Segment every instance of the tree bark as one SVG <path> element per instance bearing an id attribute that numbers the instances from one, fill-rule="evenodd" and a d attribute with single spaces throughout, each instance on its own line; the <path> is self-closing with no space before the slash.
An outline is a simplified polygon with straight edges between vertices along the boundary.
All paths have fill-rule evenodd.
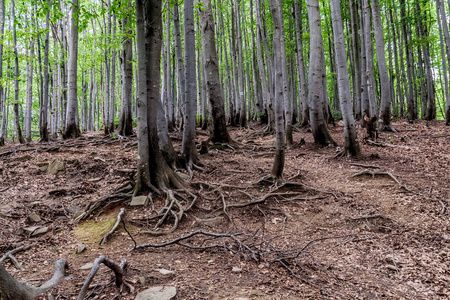
<path id="1" fill-rule="evenodd" d="M 285 161 L 285 131 L 283 113 L 283 105 L 285 101 L 286 86 L 283 72 L 286 68 L 285 61 L 282 56 L 285 55 L 285 50 L 282 49 L 283 45 L 282 39 L 282 35 L 284 35 L 283 25 L 282 24 L 283 20 L 281 16 L 282 10 L 282 6 L 280 2 L 276 0 L 269 0 L 274 29 L 273 35 L 274 57 L 274 70 L 275 88 L 274 101 L 275 111 L 276 149 L 274 161 L 272 167 L 271 176 L 275 182 L 282 180 Z"/>
<path id="2" fill-rule="evenodd" d="M 310 57 L 309 68 L 308 91 L 308 99 L 310 110 L 310 118 L 311 128 L 316 145 L 325 146 L 335 143 L 328 130 L 326 121 L 324 117 L 324 106 L 325 102 L 324 95 L 324 83 L 325 71 L 323 67 L 324 66 L 323 43 L 321 28 L 321 23 L 319 5 L 318 0 L 307 0 L 310 32 Z"/>
<path id="3" fill-rule="evenodd" d="M 14 107 L 14 120 L 15 128 L 18 140 L 22 144 L 26 142 L 22 135 L 20 124 L 19 107 L 19 66 L 17 46 L 16 25 L 16 18 L 14 8 L 15 1 L 13 0 L 11 2 L 11 9 L 13 21 L 14 22 L 13 29 L 13 33 L 14 55 L 15 68 L 14 77 L 14 87 L 15 91 L 14 104 L 13 109 Z"/>
<path id="4" fill-rule="evenodd" d="M 372 12 L 375 35 L 375 39 L 377 60 L 381 89 L 380 114 L 379 118 L 380 122 L 379 127 L 384 130 L 392 130 L 390 125 L 391 113 L 391 106 L 392 98 L 391 91 L 390 80 L 387 67 L 385 51 L 385 46 L 383 34 L 383 29 L 381 20 L 379 0 L 372 0 Z"/>
<path id="5" fill-rule="evenodd" d="M 79 127 L 76 121 L 76 118 L 78 110 L 77 89 L 77 69 L 78 47 L 78 21 L 79 11 L 78 0 L 72 0 L 70 23 L 70 34 L 68 42 L 69 53 L 68 68 L 68 94 L 67 105 L 66 122 L 64 136 L 66 138 L 75 138 L 80 136 L 81 134 Z"/>
<path id="6" fill-rule="evenodd" d="M 205 60 L 204 66 L 205 70 L 205 78 L 207 89 L 207 96 L 210 104 L 212 121 L 211 124 L 212 130 L 210 139 L 214 142 L 225 143 L 231 143 L 231 138 L 226 127 L 226 121 L 224 103 L 224 97 L 219 75 L 219 67 L 216 49 L 215 32 L 214 23 L 210 0 L 203 0 L 204 7 L 200 12 L 202 27 L 202 49 Z"/>
<path id="7" fill-rule="evenodd" d="M 444 41 L 442 32 L 447 30 L 447 35 L 445 39 L 445 46 L 447 53 L 447 59 L 449 59 L 449 67 L 450 65 L 450 57 L 449 53 L 450 48 L 446 45 L 450 45 L 450 37 L 448 34 L 448 28 L 443 26 L 448 22 L 441 20 L 441 10 L 444 6 L 440 4 L 442 0 L 436 0 L 436 10 L 437 20 L 439 28 L 440 42 L 440 47 L 442 62 L 442 68 L 444 80 L 444 87 L 446 103 L 445 110 L 446 125 L 450 125 L 450 100 L 449 83 L 447 70 L 447 66 L 445 56 L 444 45 Z M 443 15 L 445 15 L 445 11 L 444 13 Z"/>
<path id="8" fill-rule="evenodd" d="M 305 73 L 305 69 L 303 51 L 303 43 L 302 20 L 302 6 L 303 8 L 302 0 L 296 0 L 294 4 L 295 21 L 296 31 L 296 42 L 297 50 L 296 48 L 297 66 L 297 72 L 299 88 L 299 93 L 301 109 L 301 118 L 300 125 L 303 127 L 308 125 L 309 121 L 309 106 L 307 96 L 308 94 L 306 77 Z"/>
<path id="9" fill-rule="evenodd" d="M 338 85 L 340 103 L 344 124 L 344 135 L 345 141 L 344 152 L 346 156 L 358 156 L 360 153 L 359 143 L 357 137 L 357 133 L 353 114 L 352 101 L 346 55 L 345 50 L 345 41 L 342 23 L 340 1 L 338 0 L 330 0 L 334 42 Z"/>
<path id="10" fill-rule="evenodd" d="M 120 118 L 118 128 L 118 133 L 123 136 L 129 136 L 133 134 L 132 121 L 132 110 L 131 106 L 132 98 L 133 66 L 132 62 L 133 58 L 132 47 L 132 40 L 131 36 L 132 32 L 130 18 L 131 16 L 129 12 L 132 4 L 132 0 L 128 0 L 126 5 L 128 13 L 124 17 L 122 23 L 122 30 L 126 35 L 123 40 L 122 51 L 122 101 Z"/>
<path id="11" fill-rule="evenodd" d="M 185 166 L 188 171 L 192 171 L 194 164 L 197 163 L 197 151 L 195 145 L 196 110 L 196 77 L 195 54 L 195 40 L 194 21 L 193 0 L 186 0 L 184 4 L 185 32 L 185 79 L 186 77 L 184 122 L 182 145 L 182 159 Z"/>

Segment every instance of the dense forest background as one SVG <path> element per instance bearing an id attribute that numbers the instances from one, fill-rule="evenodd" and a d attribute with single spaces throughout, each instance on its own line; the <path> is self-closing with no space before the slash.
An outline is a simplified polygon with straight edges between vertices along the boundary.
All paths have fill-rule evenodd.
<path id="1" fill-rule="evenodd" d="M 408 117 L 411 121 L 415 119 L 445 119 L 449 102 L 448 81 L 448 64 L 450 58 L 447 7 L 444 0 L 356 1 L 341 1 L 340 11 L 352 97 L 353 113 L 357 120 L 374 115 L 374 104 L 382 109 L 382 99 L 386 100 L 392 117 Z M 67 1 L 1 1 L 0 15 L 1 27 L 0 65 L 1 87 L 1 143 L 6 139 L 19 139 L 18 128 L 23 129 L 24 141 L 39 138 L 44 141 L 66 130 L 69 65 L 69 46 L 75 37 L 70 31 L 70 18 L 75 2 Z M 107 134 L 113 131 L 127 110 L 131 111 L 134 121 L 137 115 L 136 94 L 137 62 L 135 9 L 132 1 L 83 1 L 79 3 L 73 18 L 78 28 L 78 56 L 76 73 L 77 105 L 76 122 L 82 132 L 104 129 Z M 215 30 L 215 41 L 221 85 L 224 95 L 227 119 L 231 125 L 245 125 L 246 120 L 261 120 L 267 122 L 268 106 L 274 98 L 269 96 L 274 82 L 272 71 L 276 46 L 274 39 L 275 28 L 269 1 L 212 1 L 211 9 Z M 282 9 L 283 57 L 287 73 L 285 86 L 290 104 L 284 106 L 292 117 L 292 122 L 308 123 L 308 74 L 310 70 L 310 27 L 307 2 L 297 1 L 278 1 L 278 9 Z M 170 130 L 183 124 L 185 35 L 184 2 L 164 1 L 162 8 L 163 25 L 161 67 L 161 98 Z M 327 113 L 336 119 L 341 117 L 332 21 L 332 8 L 329 1 L 319 1 L 321 29 L 323 44 L 326 101 L 331 106 Z M 195 98 L 198 125 L 206 127 L 209 118 L 201 40 L 207 38 L 202 29 L 199 13 L 205 9 L 205 3 L 194 2 L 196 87 Z M 365 111 L 365 98 L 369 99 L 372 112 Z M 379 70 L 383 63 L 387 68 L 387 77 Z M 381 44 L 378 39 L 378 27 L 382 29 Z M 364 92 L 371 89 L 365 85 L 373 85 L 373 94 Z M 389 93 L 385 93 L 385 82 L 387 78 Z"/>

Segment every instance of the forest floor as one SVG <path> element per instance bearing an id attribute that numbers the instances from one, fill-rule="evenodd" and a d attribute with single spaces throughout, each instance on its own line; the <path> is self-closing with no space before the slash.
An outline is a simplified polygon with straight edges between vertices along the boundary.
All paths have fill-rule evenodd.
<path id="1" fill-rule="evenodd" d="M 165 197 L 152 194 L 153 202 L 145 207 L 129 207 L 130 198 L 119 201 L 94 212 L 93 216 L 76 224 L 74 214 L 90 203 L 112 193 L 129 182 L 136 165 L 137 149 L 134 138 L 127 140 L 104 138 L 100 132 L 87 134 L 74 141 L 58 140 L 47 144 L 33 143 L 26 145 L 10 144 L 0 150 L 0 255 L 22 245 L 33 246 L 14 255 L 23 267 L 22 272 L 9 262 L 4 262 L 7 269 L 16 278 L 38 286 L 52 276 L 54 262 L 60 258 L 68 259 L 71 278 L 50 291 L 41 299 L 75 299 L 90 270 L 89 264 L 102 254 L 118 262 L 127 258 L 126 285 L 118 290 L 113 283 L 113 272 L 104 266 L 96 276 L 89 291 L 90 299 L 133 299 L 138 292 L 156 285 L 176 286 L 178 299 L 450 299 L 450 128 L 441 121 L 418 121 L 413 124 L 400 120 L 393 123 L 398 133 L 381 132 L 377 145 L 363 142 L 365 132 L 359 128 L 362 154 L 360 160 L 336 157 L 336 147 L 314 148 L 312 134 L 305 129 L 295 129 L 295 145 L 286 150 L 285 178 L 298 184 L 277 187 L 259 180 L 270 172 L 274 154 L 274 136 L 262 134 L 262 127 L 254 123 L 249 129 L 230 128 L 230 133 L 237 143 L 230 147 L 216 147 L 200 157 L 205 166 L 203 173 L 195 171 L 189 190 L 199 197 L 192 209 L 186 212 L 177 229 L 168 235 L 154 236 L 140 232 L 152 228 L 152 219 Z M 233 234 L 240 244 L 227 237 L 219 238 L 197 236 L 184 242 L 207 248 L 194 249 L 175 244 L 164 247 L 133 250 L 135 244 L 125 229 L 129 231 L 138 244 L 166 242 L 200 229 L 206 232 Z M 98 245 L 102 235 L 111 228 L 121 207 L 125 207 L 125 227 L 121 224 L 105 245 Z M 342 122 L 329 129 L 339 145 L 343 145 Z M 61 161 L 61 165 L 56 164 L 56 175 L 46 172 L 51 161 Z M 36 235 L 31 226 L 47 227 L 47 233 Z M 181 133 L 173 133 L 173 140 L 178 151 Z M 232 206 L 257 200 L 262 203 L 238 207 Z M 87 247 L 83 253 L 75 254 L 79 243 Z M 207 132 L 198 131 L 199 141 L 207 139 Z M 174 219 L 169 218 L 163 229 L 169 229 Z M 223 202 L 228 205 L 227 214 L 223 212 Z M 175 271 L 161 274 L 161 269 Z M 205 247 L 214 243 L 218 247 Z"/>

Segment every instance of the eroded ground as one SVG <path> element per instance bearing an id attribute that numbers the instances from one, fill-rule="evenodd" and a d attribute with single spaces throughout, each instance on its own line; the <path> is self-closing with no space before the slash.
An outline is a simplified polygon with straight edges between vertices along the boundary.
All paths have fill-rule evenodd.
<path id="1" fill-rule="evenodd" d="M 419 122 L 412 124 L 399 120 L 395 125 L 399 133 L 382 133 L 377 145 L 361 143 L 363 157 L 359 160 L 335 158 L 336 148 L 314 148 L 311 134 L 302 129 L 296 130 L 294 139 L 297 144 L 286 151 L 285 179 L 312 188 L 305 191 L 297 186 L 287 186 L 275 191 L 280 195 L 267 198 L 265 202 L 239 208 L 231 206 L 260 199 L 277 188 L 266 183 L 254 184 L 270 172 L 274 150 L 274 136 L 264 135 L 257 124 L 250 129 L 231 129 L 231 135 L 239 144 L 228 147 L 216 147 L 200 157 L 205 166 L 205 172 L 195 172 L 189 189 L 198 199 L 192 210 L 186 213 L 174 233 L 157 237 L 140 233 L 151 227 L 151 217 L 156 214 L 152 206 L 131 208 L 128 199 L 114 203 L 96 211 L 88 221 L 75 224 L 74 215 L 90 203 L 116 191 L 129 183 L 137 158 L 135 140 L 104 139 L 101 134 L 87 134 L 75 141 L 56 141 L 49 144 L 9 145 L 0 151 L 4 153 L 16 149 L 36 149 L 36 151 L 17 152 L 0 156 L 0 255 L 21 245 L 33 244 L 32 248 L 14 255 L 25 269 L 21 272 L 9 262 L 4 265 L 17 278 L 38 285 L 52 276 L 54 260 L 66 258 L 70 265 L 68 273 L 73 277 L 47 293 L 58 299 L 75 299 L 90 269 L 79 269 L 100 255 L 104 255 L 118 262 L 126 258 L 129 264 L 126 276 L 128 286 L 119 289 L 114 286 L 112 272 L 103 266 L 88 291 L 92 299 L 133 299 L 138 292 L 154 285 L 174 285 L 177 289 L 177 299 L 323 299 L 448 299 L 450 294 L 450 229 L 449 192 L 450 128 L 439 122 Z M 228 248 L 189 249 L 178 245 L 133 251 L 134 243 L 121 225 L 104 246 L 98 244 L 103 233 L 109 229 L 121 207 L 126 207 L 125 225 L 138 244 L 168 241 L 199 229 L 216 233 L 252 234 L 259 242 L 244 240 L 251 247 L 258 247 L 264 255 L 256 261 L 246 252 L 227 239 L 213 241 Z M 56 175 L 49 174 L 45 165 L 55 160 L 64 163 Z M 47 233 L 34 236 L 23 229 L 31 226 L 48 227 Z M 342 126 L 331 128 L 333 137 L 342 145 Z M 154 209 L 164 202 L 164 196 L 152 195 Z M 223 212 L 223 201 L 220 195 L 224 196 L 232 223 Z M 75 255 L 78 243 L 84 244 L 88 250 Z M 28 218 L 33 212 L 42 219 L 35 224 Z M 162 275 L 157 269 L 173 270 L 176 274 Z M 179 132 L 173 135 L 176 146 L 180 141 Z M 351 177 L 364 170 L 374 173 Z M 163 229 L 169 229 L 173 220 L 169 219 Z M 200 132 L 199 140 L 207 138 L 206 132 Z M 365 133 L 360 129 L 359 136 L 362 141 Z"/>

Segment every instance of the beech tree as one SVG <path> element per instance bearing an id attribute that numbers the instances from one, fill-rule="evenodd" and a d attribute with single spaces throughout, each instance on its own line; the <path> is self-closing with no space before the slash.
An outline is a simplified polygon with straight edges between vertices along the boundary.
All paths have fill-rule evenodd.
<path id="1" fill-rule="evenodd" d="M 320 12 L 318 0 L 307 0 L 310 32 L 310 54 L 308 88 L 308 100 L 310 112 L 310 119 L 311 129 L 314 137 L 315 143 L 322 146 L 326 146 L 330 144 L 335 144 L 335 142 L 331 136 L 328 129 L 326 120 L 324 117 L 324 109 L 326 101 L 324 98 L 324 83 L 325 71 L 323 67 L 324 66 L 323 43 L 321 28 Z"/>
<path id="2" fill-rule="evenodd" d="M 353 112 L 351 98 L 350 86 L 346 55 L 345 46 L 345 41 L 342 22 L 340 0 L 330 0 L 334 42 L 336 61 L 336 67 L 339 93 L 340 107 L 342 112 L 344 124 L 344 137 L 345 139 L 344 154 L 348 156 L 358 156 L 360 153 L 359 143 L 357 138 L 357 134 Z"/>
<path id="3" fill-rule="evenodd" d="M 64 137 L 67 138 L 75 138 L 80 136 L 81 134 L 77 120 L 78 108 L 77 70 L 78 70 L 77 64 L 78 58 L 78 31 L 79 13 L 78 0 L 73 0 L 70 15 L 70 32 L 68 42 L 69 57 L 68 62 L 68 90 L 67 107 L 65 128 Z"/>

